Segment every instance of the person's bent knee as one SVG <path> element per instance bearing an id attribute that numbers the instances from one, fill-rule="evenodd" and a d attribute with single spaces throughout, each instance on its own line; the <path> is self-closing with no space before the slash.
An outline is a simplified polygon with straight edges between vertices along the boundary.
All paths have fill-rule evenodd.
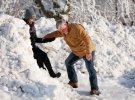
<path id="1" fill-rule="evenodd" d="M 70 62 L 67 58 L 65 61 L 65 65 L 68 66 L 72 66 L 72 62 L 71 64 Z"/>

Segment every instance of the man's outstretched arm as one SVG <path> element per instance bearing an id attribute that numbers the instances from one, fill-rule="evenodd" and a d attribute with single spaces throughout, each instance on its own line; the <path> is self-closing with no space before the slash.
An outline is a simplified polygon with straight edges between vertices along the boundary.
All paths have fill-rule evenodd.
<path id="1" fill-rule="evenodd" d="M 63 34 L 58 31 L 54 31 L 54 32 L 48 34 L 43 37 L 43 41 L 45 39 L 52 38 L 63 37 Z"/>

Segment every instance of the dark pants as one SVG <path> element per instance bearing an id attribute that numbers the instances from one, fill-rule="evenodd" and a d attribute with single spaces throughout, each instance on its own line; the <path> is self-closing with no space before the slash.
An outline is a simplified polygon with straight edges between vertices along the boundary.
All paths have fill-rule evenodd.
<path id="1" fill-rule="evenodd" d="M 54 71 L 53 70 L 49 59 L 46 53 L 39 49 L 39 48 L 36 47 L 32 49 L 34 54 L 34 57 L 37 61 L 37 63 L 40 69 L 41 68 L 46 69 L 44 67 L 44 63 L 50 75 L 51 76 L 55 75 Z"/>
<path id="2" fill-rule="evenodd" d="M 83 57 L 83 59 L 85 62 L 87 70 L 88 70 L 90 83 L 91 89 L 98 89 L 96 72 L 94 68 L 94 61 L 95 53 L 94 51 L 91 53 L 92 57 L 92 58 L 89 62 L 86 58 L 86 56 Z M 69 82 L 78 82 L 77 75 L 74 68 L 74 63 L 76 63 L 80 58 L 72 53 L 68 56 L 68 57 L 65 62 L 67 70 L 69 80 L 71 81 Z"/>

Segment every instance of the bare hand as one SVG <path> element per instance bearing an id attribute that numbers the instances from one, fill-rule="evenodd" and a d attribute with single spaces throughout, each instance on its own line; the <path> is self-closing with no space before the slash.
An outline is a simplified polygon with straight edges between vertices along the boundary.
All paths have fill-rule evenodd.
<path id="1" fill-rule="evenodd" d="M 91 53 L 87 54 L 86 53 L 86 58 L 89 62 L 92 58 Z"/>

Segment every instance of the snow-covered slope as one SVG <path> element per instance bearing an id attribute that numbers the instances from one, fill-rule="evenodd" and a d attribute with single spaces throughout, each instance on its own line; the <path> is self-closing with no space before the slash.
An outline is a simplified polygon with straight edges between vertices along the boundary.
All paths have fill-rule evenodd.
<path id="1" fill-rule="evenodd" d="M 7 15 L 1 14 L 0 17 L 0 100 L 44 100 L 105 100 L 134 100 L 135 96 L 135 46 L 134 48 L 135 42 L 135 27 L 124 27 L 118 24 L 117 25 L 113 25 L 108 22 L 102 18 L 93 21 L 90 25 L 86 23 L 83 23 L 89 34 L 96 45 L 97 50 L 96 55 L 96 68 L 98 76 L 99 84 L 100 89 L 102 93 L 100 96 L 90 96 L 89 93 L 90 90 L 89 85 L 88 76 L 83 59 L 75 64 L 79 80 L 79 89 L 73 89 L 67 85 L 68 81 L 66 69 L 64 62 L 66 58 L 69 54 L 70 50 L 63 40 L 64 39 L 57 39 L 51 43 L 41 44 L 37 44 L 41 49 L 48 53 L 50 59 L 53 67 L 55 71 L 60 71 L 63 75 L 58 79 L 53 79 L 48 75 L 47 71 L 38 68 L 36 62 L 33 58 L 33 55 L 29 38 L 29 28 L 23 20 L 12 17 Z M 50 32 L 55 30 L 55 19 L 47 19 L 43 17 L 36 21 L 36 27 L 38 36 L 41 37 Z"/>
<path id="2" fill-rule="evenodd" d="M 100 19 L 92 23 L 92 25 L 88 25 L 87 28 L 89 32 L 92 37 L 92 38 L 96 45 L 97 49 L 97 62 L 96 62 L 99 74 L 103 76 L 116 77 L 120 77 L 128 72 L 132 70 L 134 70 L 135 66 L 135 47 L 134 49 L 135 41 L 135 27 L 123 27 L 123 26 L 119 24 L 113 25 L 108 22 L 107 21 L 103 19 Z"/>
<path id="3" fill-rule="evenodd" d="M 29 37 L 29 28 L 25 23 L 23 20 L 11 17 L 12 16 L 4 15 L 0 15 L 0 100 L 38 100 L 64 100 L 62 99 L 68 100 L 72 100 L 70 99 L 77 96 L 77 95 L 71 93 L 71 90 L 67 88 L 56 79 L 51 79 L 47 72 L 47 71 L 38 68 L 38 67 L 35 60 L 34 60 L 30 41 Z"/>

